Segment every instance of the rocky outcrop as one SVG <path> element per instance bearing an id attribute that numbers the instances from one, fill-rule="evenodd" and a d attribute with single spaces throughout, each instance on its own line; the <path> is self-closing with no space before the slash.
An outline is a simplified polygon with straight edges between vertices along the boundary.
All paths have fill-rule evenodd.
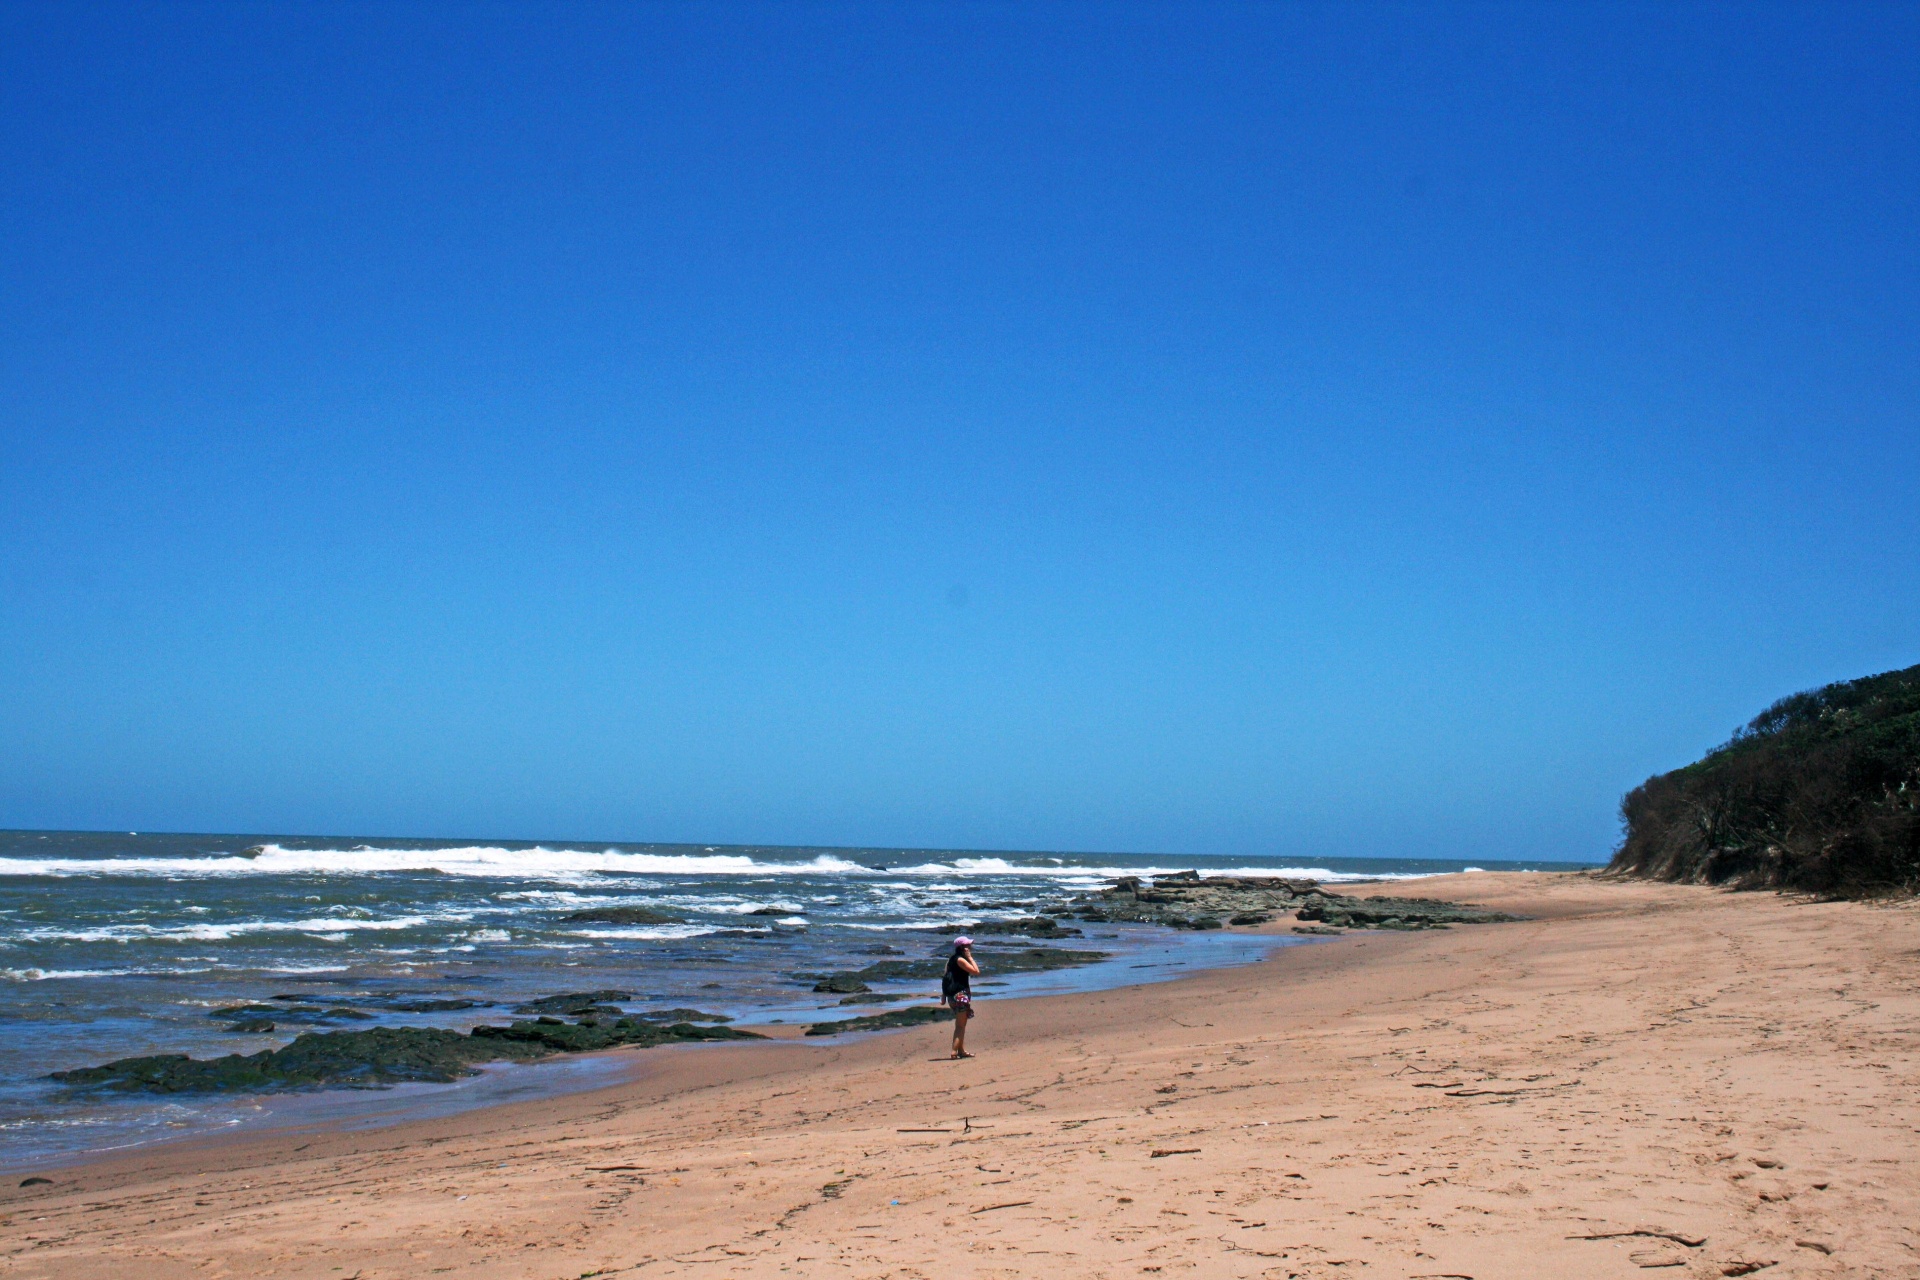
<path id="1" fill-rule="evenodd" d="M 238 1032 L 273 1031 L 275 1024 L 326 1025 L 342 1022 L 371 1020 L 375 1015 L 358 1009 L 341 1006 L 326 1007 L 302 1004 L 250 1004 L 219 1008 L 209 1012 L 209 1018 L 228 1021 L 230 1030 Z"/>
<path id="2" fill-rule="evenodd" d="M 648 1020 L 630 1017 L 608 1018 L 588 1016 L 571 1023 L 549 1017 L 515 1022 L 507 1027 L 484 1026 L 473 1028 L 472 1037 L 488 1041 L 537 1046 L 550 1053 L 585 1052 L 621 1046 L 648 1047 L 671 1042 L 758 1038 L 758 1034 L 723 1026 L 699 1025 L 684 1022 L 665 1025 Z"/>
<path id="3" fill-rule="evenodd" d="M 505 1047 L 450 1031 L 414 1028 L 376 1028 L 364 1031 L 305 1033 L 284 1048 L 204 1060 L 181 1055 L 156 1055 L 117 1060 L 103 1066 L 53 1073 L 51 1078 L 64 1084 L 128 1092 L 181 1093 L 241 1091 L 281 1091 L 320 1087 L 366 1087 L 413 1081 L 446 1082 L 471 1073 L 475 1063 L 500 1059 L 543 1056 L 533 1048 Z"/>
<path id="4" fill-rule="evenodd" d="M 1296 914 L 1297 919 L 1348 928 L 1414 929 L 1517 921 L 1526 918 L 1467 905 L 1434 900 L 1381 897 L 1357 898 L 1313 892 L 1306 896 Z"/>
<path id="5" fill-rule="evenodd" d="M 695 1023 L 726 1022 L 725 1017 L 693 1010 L 670 1010 L 632 1017 L 596 1006 L 572 1023 L 549 1015 L 501 1026 L 478 1026 L 465 1035 L 450 1030 L 410 1027 L 379 1027 L 360 1031 L 308 1032 L 283 1048 L 198 1060 L 185 1055 L 155 1055 L 122 1059 L 96 1067 L 53 1073 L 50 1078 L 68 1086 L 123 1092 L 180 1093 L 288 1091 L 327 1087 L 377 1087 L 406 1082 L 446 1082 L 471 1074 L 479 1063 L 522 1060 L 623 1046 L 648 1047 L 661 1044 L 762 1037 L 729 1027 Z M 661 1018 L 685 1014 L 682 1020 L 666 1023 Z"/>
<path id="6" fill-rule="evenodd" d="M 917 1006 L 912 1008 L 892 1011 L 885 1013 L 810 1025 L 805 1034 L 809 1036 L 824 1036 L 847 1032 L 870 1031 L 922 1025 L 953 1020 L 955 1014 L 946 1007 Z"/>
<path id="7" fill-rule="evenodd" d="M 1043 915 L 1005 920 L 985 920 L 970 926 L 969 932 L 977 936 L 1017 935 L 1038 938 L 1060 938 L 1082 936 L 1082 931 L 1076 928 L 1063 926 L 1055 919 Z"/>
<path id="8" fill-rule="evenodd" d="M 870 983 L 904 982 L 940 979 L 945 970 L 946 956 L 919 959 L 879 961 L 857 970 L 822 973 L 799 972 L 792 975 L 797 980 L 813 982 L 815 991 L 856 994 L 866 992 Z M 975 954 L 983 969 L 992 977 L 1013 973 L 1046 971 L 1092 963 L 1109 958 L 1109 952 L 1039 946 L 1021 947 L 976 947 Z"/>
<path id="9" fill-rule="evenodd" d="M 1072 913 L 1087 921 L 1148 923 L 1187 929 L 1216 929 L 1227 923 L 1263 924 L 1277 913 L 1297 907 L 1299 900 L 1317 888 L 1316 882 L 1273 877 L 1201 877 L 1198 872 L 1192 871 L 1157 877 L 1149 883 L 1136 876 L 1121 877 L 1105 890 L 1072 901 Z"/>
<path id="10" fill-rule="evenodd" d="M 1301 921 L 1351 928 L 1422 928 L 1507 921 L 1518 917 L 1457 903 L 1419 899 L 1351 897 L 1324 892 L 1316 881 L 1271 877 L 1203 877 L 1194 870 L 1155 878 L 1150 884 L 1137 877 L 1121 877 L 1101 892 L 1074 900 L 1070 910 L 1085 921 L 1149 923 L 1195 930 L 1264 924 L 1291 912 Z"/>
<path id="11" fill-rule="evenodd" d="M 687 1008 L 674 1008 L 663 1010 L 652 1010 L 639 1013 L 632 1016 L 650 1021 L 664 1023 L 692 1022 L 729 1023 L 735 1020 L 729 1016 Z"/>
<path id="12" fill-rule="evenodd" d="M 864 994 L 870 992 L 871 988 L 853 972 L 841 972 L 828 975 L 815 983 L 813 990 L 818 993 L 843 994 Z"/>
<path id="13" fill-rule="evenodd" d="M 595 1011 L 618 1014 L 624 1011 L 617 1006 L 634 998 L 632 993 L 608 989 L 594 991 L 566 993 L 536 999 L 515 1006 L 513 1013 L 524 1013 L 577 1015 Z"/>
<path id="14" fill-rule="evenodd" d="M 648 908 L 631 906 L 615 906 L 580 910 L 562 916 L 561 921 L 573 923 L 599 923 L 631 925 L 685 924 L 685 919 Z"/>

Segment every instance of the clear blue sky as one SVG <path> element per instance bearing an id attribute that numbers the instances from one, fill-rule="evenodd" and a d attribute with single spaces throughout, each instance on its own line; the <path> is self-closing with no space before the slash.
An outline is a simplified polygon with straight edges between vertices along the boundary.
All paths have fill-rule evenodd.
<path id="1" fill-rule="evenodd" d="M 1625 788 L 1696 756 L 1779 694 L 1920 660 L 1920 8 L 1910 5 L 268 5 L 46 5 L 0 9 L 0 825 L 1348 855 L 1604 858 Z"/>

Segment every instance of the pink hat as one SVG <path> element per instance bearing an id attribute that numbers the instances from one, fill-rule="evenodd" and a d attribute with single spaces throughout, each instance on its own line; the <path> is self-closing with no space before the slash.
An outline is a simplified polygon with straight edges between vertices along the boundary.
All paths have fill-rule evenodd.
<path id="1" fill-rule="evenodd" d="M 965 935 L 955 938 L 953 946 L 958 947 L 971 947 L 974 941 L 969 937 Z"/>

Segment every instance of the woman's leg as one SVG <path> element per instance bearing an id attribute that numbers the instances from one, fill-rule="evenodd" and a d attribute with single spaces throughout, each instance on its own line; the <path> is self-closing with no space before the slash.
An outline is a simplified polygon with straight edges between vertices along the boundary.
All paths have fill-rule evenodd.
<path id="1" fill-rule="evenodd" d="M 955 1027 L 952 1056 L 958 1058 L 967 1056 L 964 1045 L 966 1027 L 970 1017 L 970 1010 L 964 1005 L 957 1005 L 955 1011 Z"/>

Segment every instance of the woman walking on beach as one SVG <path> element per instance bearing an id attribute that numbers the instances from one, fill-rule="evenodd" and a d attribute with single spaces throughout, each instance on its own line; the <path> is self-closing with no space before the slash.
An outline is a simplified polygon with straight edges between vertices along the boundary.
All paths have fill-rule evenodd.
<path id="1" fill-rule="evenodd" d="M 951 1058 L 956 1059 L 969 1058 L 973 1056 L 965 1050 L 964 1042 L 967 1025 L 972 1015 L 970 983 L 971 976 L 978 976 L 981 971 L 971 952 L 972 942 L 970 937 L 962 936 L 955 940 L 942 982 L 942 1003 L 951 1006 L 955 1016 L 955 1026 Z"/>

